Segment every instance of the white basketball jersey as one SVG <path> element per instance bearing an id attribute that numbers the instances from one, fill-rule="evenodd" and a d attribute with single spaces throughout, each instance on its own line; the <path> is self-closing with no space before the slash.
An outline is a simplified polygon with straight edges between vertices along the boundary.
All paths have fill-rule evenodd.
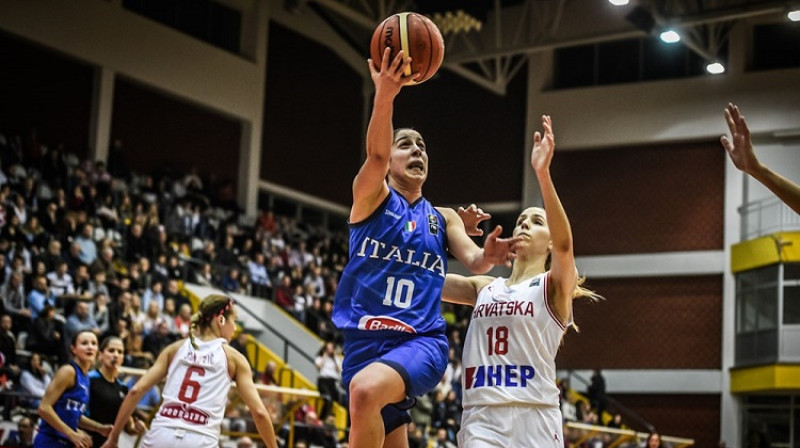
<path id="1" fill-rule="evenodd" d="M 196 338 L 197 349 L 193 348 L 188 337 L 175 354 L 168 369 L 167 378 L 162 394 L 162 403 L 158 412 L 152 422 L 153 427 L 159 426 L 184 429 L 216 437 L 220 435 L 220 427 L 224 414 L 228 394 L 232 381 L 229 375 L 227 357 L 222 345 L 227 343 L 221 338 L 204 342 Z"/>
<path id="2" fill-rule="evenodd" d="M 509 287 L 505 285 L 506 279 L 499 277 L 479 291 L 471 322 L 468 329 L 463 352 L 463 403 L 464 407 L 480 405 L 532 404 L 558 407 L 559 401 L 559 391 L 556 384 L 555 358 L 566 328 L 554 315 L 547 302 L 547 285 L 550 273 L 544 273 Z"/>

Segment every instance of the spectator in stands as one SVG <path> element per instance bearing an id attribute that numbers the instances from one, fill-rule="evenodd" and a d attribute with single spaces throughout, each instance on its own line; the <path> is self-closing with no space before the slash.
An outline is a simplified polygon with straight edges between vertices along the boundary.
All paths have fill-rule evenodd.
<path id="1" fill-rule="evenodd" d="M 190 305 L 185 304 L 180 307 L 179 312 L 175 319 L 175 326 L 177 335 L 181 338 L 188 337 L 191 324 L 192 309 Z"/>
<path id="2" fill-rule="evenodd" d="M 587 395 L 590 400 L 591 407 L 594 409 L 598 417 L 602 417 L 604 411 L 607 405 L 606 386 L 605 378 L 603 376 L 600 369 L 594 369 L 592 377 L 590 379 L 590 384 L 587 390 Z"/>
<path id="3" fill-rule="evenodd" d="M 417 398 L 417 402 L 415 406 L 411 408 L 410 413 L 412 420 L 421 431 L 426 432 L 431 426 L 432 421 L 433 403 L 429 394 L 424 394 Z"/>
<path id="4" fill-rule="evenodd" d="M 237 264 L 238 260 L 239 252 L 234 243 L 235 241 L 233 235 L 226 235 L 223 246 L 219 249 L 217 258 L 216 262 L 225 266 L 233 266 Z"/>
<path id="5" fill-rule="evenodd" d="M 317 381 L 317 386 L 321 396 L 326 399 L 320 416 L 324 420 L 331 412 L 333 402 L 339 402 L 339 387 L 341 381 L 342 361 L 341 356 L 337 353 L 335 344 L 332 342 L 326 342 L 321 349 L 314 361 L 319 373 Z"/>
<path id="6" fill-rule="evenodd" d="M 318 299 L 311 300 L 311 305 L 306 311 L 306 318 L 305 322 L 306 326 L 312 333 L 316 334 L 320 334 L 319 329 L 319 325 L 323 318 L 322 313 L 322 300 Z"/>
<path id="7" fill-rule="evenodd" d="M 91 277 L 89 273 L 89 268 L 85 265 L 79 264 L 74 272 L 73 282 L 74 284 L 75 292 L 77 295 L 86 296 L 90 295 L 91 283 Z"/>
<path id="8" fill-rule="evenodd" d="M 247 350 L 247 346 L 249 341 L 249 335 L 244 331 L 240 331 L 236 339 L 231 341 L 230 346 L 235 349 L 242 354 L 246 358 L 248 358 Z"/>
<path id="9" fill-rule="evenodd" d="M 621 414 L 617 413 L 616 413 L 611 420 L 608 421 L 607 426 L 607 427 L 612 428 L 620 429 L 623 427 Z"/>
<path id="10" fill-rule="evenodd" d="M 132 324 L 136 324 L 143 325 L 146 318 L 146 316 L 142 306 L 142 300 L 140 295 L 136 292 L 132 292 L 130 296 L 130 319 Z"/>
<path id="11" fill-rule="evenodd" d="M 0 232 L 0 239 L 4 239 L 12 243 L 12 245 L 20 245 L 21 248 L 25 241 L 19 216 L 13 212 L 13 206 L 11 212 L 11 213 L 6 216 L 7 221 Z"/>
<path id="12" fill-rule="evenodd" d="M 288 312 L 292 313 L 294 306 L 293 290 L 291 286 L 291 278 L 288 276 L 284 276 L 281 280 L 280 285 L 276 288 L 275 293 L 274 302 L 279 306 Z"/>
<path id="13" fill-rule="evenodd" d="M 181 290 L 179 284 L 177 280 L 172 279 L 167 281 L 166 285 L 166 289 L 163 293 L 165 301 L 172 298 L 178 308 L 185 304 L 192 305 L 186 292 Z"/>
<path id="14" fill-rule="evenodd" d="M 210 263 L 203 263 L 199 270 L 193 270 L 194 275 L 193 279 L 194 283 L 209 287 L 214 285 L 215 283 L 214 277 L 212 273 L 212 267 Z M 271 297 L 271 295 L 266 297 Z"/>
<path id="15" fill-rule="evenodd" d="M 58 235 L 63 215 L 63 210 L 59 210 L 57 203 L 50 201 L 47 204 L 41 217 L 41 223 L 46 232 L 51 235 Z"/>
<path id="16" fill-rule="evenodd" d="M 47 279 L 43 276 L 38 276 L 34 278 L 33 287 L 27 298 L 27 302 L 33 319 L 36 319 L 46 306 L 55 307 L 55 299 L 50 291 L 47 283 Z"/>
<path id="17" fill-rule="evenodd" d="M 263 253 L 257 252 L 254 257 L 254 259 L 249 261 L 247 265 L 251 280 L 252 280 L 252 293 L 257 297 L 267 298 L 271 297 L 272 285 L 270 278 L 265 265 L 265 258 Z"/>
<path id="18" fill-rule="evenodd" d="M 2 296 L 2 302 L 6 313 L 10 315 L 14 322 L 14 327 L 23 330 L 29 328 L 32 315 L 32 311 L 28 308 L 23 285 L 23 275 L 19 272 L 12 272 L 8 277 L 6 282 L 0 289 L 0 296 Z"/>
<path id="19" fill-rule="evenodd" d="M 158 303 L 159 309 L 164 310 L 165 308 L 165 298 L 162 292 L 162 284 L 161 280 L 157 280 L 152 283 L 150 288 L 145 290 L 144 294 L 142 297 L 142 304 L 146 310 L 150 302 L 154 302 Z"/>
<path id="20" fill-rule="evenodd" d="M 80 245 L 80 251 L 79 258 L 82 263 L 88 266 L 92 265 L 97 258 L 97 247 L 95 242 L 93 239 L 93 226 L 87 223 L 82 226 L 81 234 L 75 238 L 75 242 Z"/>
<path id="21" fill-rule="evenodd" d="M 41 225 L 39 217 L 36 215 L 32 215 L 28 220 L 28 222 L 22 227 L 23 234 L 29 246 L 37 248 L 42 248 L 46 246 L 49 235 Z"/>
<path id="22" fill-rule="evenodd" d="M 88 266 L 88 264 L 84 263 L 81 258 L 81 251 L 82 247 L 81 243 L 77 241 L 73 241 L 72 243 L 69 243 L 69 251 L 66 253 L 64 258 L 67 262 L 69 266 L 69 272 L 74 273 L 76 272 L 79 266 Z"/>
<path id="23" fill-rule="evenodd" d="M 448 432 L 446 428 L 442 427 L 437 429 L 436 438 L 433 444 L 433 448 L 458 448 L 452 441 L 448 439 Z"/>
<path id="24" fill-rule="evenodd" d="M 20 384 L 24 392 L 36 398 L 32 399 L 27 402 L 27 406 L 33 409 L 38 408 L 40 400 L 52 380 L 52 376 L 48 368 L 45 367 L 41 354 L 37 352 L 32 352 L 30 359 L 30 368 L 23 370 L 20 376 Z"/>
<path id="25" fill-rule="evenodd" d="M 662 448 L 663 446 L 660 433 L 652 432 L 647 437 L 645 448 Z"/>
<path id="26" fill-rule="evenodd" d="M 239 279 L 239 271 L 237 267 L 233 267 L 228 269 L 227 274 L 222 280 L 220 287 L 224 290 L 230 292 L 238 293 L 240 288 Z"/>
<path id="27" fill-rule="evenodd" d="M 107 283 L 107 279 L 106 272 L 102 270 L 98 270 L 96 271 L 92 271 L 92 279 L 89 285 L 88 292 L 90 296 L 94 296 L 98 293 L 102 293 L 110 297 L 112 296 L 109 287 Z"/>
<path id="28" fill-rule="evenodd" d="M 37 261 L 42 261 L 45 263 L 47 271 L 50 272 L 56 270 L 56 264 L 60 261 L 65 260 L 62 255 L 62 246 L 60 241 L 54 238 L 49 241 L 46 252 L 42 253 L 37 257 Z"/>
<path id="29" fill-rule="evenodd" d="M 144 257 L 149 253 L 147 240 L 144 238 L 142 225 L 138 223 L 133 223 L 130 227 L 130 229 L 126 239 L 125 253 L 124 260 L 130 263 L 137 261 Z"/>
<path id="30" fill-rule="evenodd" d="M 167 263 L 168 281 L 181 281 L 185 279 L 184 269 L 181 265 L 178 256 L 174 254 L 170 254 L 167 258 Z"/>
<path id="31" fill-rule="evenodd" d="M 92 312 L 92 314 L 102 339 L 104 335 L 107 335 L 111 329 L 111 319 L 110 310 L 108 306 L 108 296 L 107 296 L 101 292 L 94 295 L 94 306 Z"/>
<path id="32" fill-rule="evenodd" d="M 237 440 L 237 443 L 236 448 L 254 448 L 255 446 L 253 442 L 249 437 L 245 436 Z"/>
<path id="33" fill-rule="evenodd" d="M 408 438 L 409 448 L 427 448 L 428 444 L 427 440 L 424 433 L 423 429 L 417 426 L 413 420 L 412 422 L 408 424 Z"/>
<path id="34" fill-rule="evenodd" d="M 94 262 L 90 264 L 90 271 L 95 273 L 101 271 L 106 274 L 106 281 L 108 284 L 115 285 L 118 283 L 117 276 L 114 266 L 114 252 L 113 248 L 109 246 L 106 246 L 99 250 L 99 255 Z"/>
<path id="35" fill-rule="evenodd" d="M 177 333 L 177 329 L 175 326 L 175 319 L 177 316 L 177 307 L 176 302 L 172 299 L 165 299 L 164 306 L 163 315 L 168 326 L 170 334 L 174 335 Z"/>
<path id="36" fill-rule="evenodd" d="M 152 268 L 150 261 L 150 259 L 146 257 L 139 258 L 138 268 L 141 275 L 137 282 L 137 289 L 144 290 L 150 289 L 154 282 L 158 281 L 158 275 Z M 146 309 L 146 302 L 144 305 Z M 163 310 L 163 304 L 161 304 L 162 308 Z"/>
<path id="37" fill-rule="evenodd" d="M 72 277 L 68 272 L 68 263 L 63 259 L 56 262 L 54 270 L 48 273 L 46 277 L 48 280 L 52 294 L 57 299 L 61 296 L 66 294 L 73 295 L 75 292 L 74 282 Z"/>
<path id="38" fill-rule="evenodd" d="M 260 380 L 262 384 L 269 385 L 279 385 L 279 381 L 276 376 L 277 364 L 273 360 L 269 360 L 265 366 L 265 370 L 260 376 Z"/>
<path id="39" fill-rule="evenodd" d="M 92 332 L 97 336 L 101 333 L 97 324 L 90 312 L 88 303 L 84 301 L 79 301 L 75 306 L 73 314 L 67 317 L 65 328 L 65 341 L 72 341 L 73 336 L 84 331 L 88 331 Z"/>
<path id="40" fill-rule="evenodd" d="M 3 446 L 11 448 L 19 448 L 32 447 L 35 434 L 34 433 L 34 424 L 30 417 L 24 416 L 17 422 L 17 429 L 16 433 L 11 433 L 4 443 Z"/>
<path id="41" fill-rule="evenodd" d="M 14 380 L 19 376 L 20 370 L 17 358 L 17 338 L 12 330 L 13 326 L 12 318 L 8 315 L 2 315 L 0 318 L 0 354 L 2 354 L 2 367 L 0 367 L 0 373 L 4 374 L 8 378 Z"/>
<path id="42" fill-rule="evenodd" d="M 160 321 L 164 319 L 160 310 L 157 302 L 154 301 L 149 303 L 146 309 L 145 315 L 145 319 L 143 323 L 143 332 L 145 337 L 151 333 L 157 326 Z"/>
<path id="43" fill-rule="evenodd" d="M 315 297 L 321 298 L 325 297 L 326 292 L 325 287 L 325 283 L 321 273 L 322 271 L 321 267 L 315 265 L 312 266 L 308 275 L 307 274 L 303 280 L 304 286 L 309 286 L 311 287 L 310 291 L 313 295 Z"/>
<path id="44" fill-rule="evenodd" d="M 164 348 L 175 340 L 170 332 L 170 328 L 165 320 L 162 320 L 157 326 L 155 331 L 153 331 L 144 338 L 142 350 L 145 352 L 151 353 L 154 358 L 158 356 Z"/>
<path id="45" fill-rule="evenodd" d="M 58 363 L 62 364 L 67 361 L 65 346 L 63 342 L 63 327 L 60 321 L 55 320 L 55 307 L 46 304 L 41 313 L 33 320 L 31 331 L 26 342 L 26 348 L 30 351 L 37 351 L 48 356 L 54 356 L 58 359 Z"/>

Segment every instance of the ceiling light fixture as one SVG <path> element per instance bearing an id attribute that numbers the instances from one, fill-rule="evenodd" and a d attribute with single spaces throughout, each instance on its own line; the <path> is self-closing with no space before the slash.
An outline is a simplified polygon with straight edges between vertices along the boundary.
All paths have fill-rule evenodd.
<path id="1" fill-rule="evenodd" d="M 787 16 L 790 21 L 796 22 L 800 21 L 800 9 L 796 10 L 795 10 L 788 12 Z"/>
<path id="2" fill-rule="evenodd" d="M 714 63 L 709 63 L 706 68 L 707 71 L 711 74 L 721 74 L 725 72 L 725 68 L 721 63 L 717 62 L 712 62 Z"/>
<path id="3" fill-rule="evenodd" d="M 608 0 L 612 5 L 619 6 L 623 6 L 628 4 L 629 2 L 629 0 Z"/>
<path id="4" fill-rule="evenodd" d="M 680 35 L 675 31 L 670 29 L 665 31 L 660 34 L 660 38 L 663 42 L 668 43 L 675 43 L 680 41 L 681 39 Z"/>

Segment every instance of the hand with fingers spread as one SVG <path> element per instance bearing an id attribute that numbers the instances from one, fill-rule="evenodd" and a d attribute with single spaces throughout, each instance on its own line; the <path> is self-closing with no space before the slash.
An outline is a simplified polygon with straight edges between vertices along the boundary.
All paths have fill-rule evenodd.
<path id="1" fill-rule="evenodd" d="M 731 134 L 731 139 L 723 135 L 720 140 L 724 148 L 728 153 L 736 168 L 749 174 L 752 174 L 760 168 L 760 163 L 756 157 L 754 152 L 749 129 L 744 117 L 736 105 L 729 103 L 725 110 L 725 118 Z"/>
<path id="2" fill-rule="evenodd" d="M 491 218 L 491 214 L 486 213 L 474 203 L 465 208 L 460 206 L 457 211 L 459 216 L 462 220 L 466 231 L 469 236 L 482 236 L 484 232 L 478 227 L 480 223 Z"/>
<path id="3" fill-rule="evenodd" d="M 511 266 L 511 261 L 516 257 L 513 249 L 516 243 L 520 241 L 520 237 L 500 238 L 502 231 L 502 227 L 498 225 L 487 237 L 484 243 L 484 259 L 495 265 L 500 265 Z"/>
<path id="4" fill-rule="evenodd" d="M 554 134 L 552 128 L 552 121 L 550 116 L 543 116 L 542 121 L 544 132 L 544 136 L 538 131 L 534 132 L 533 143 L 533 149 L 531 155 L 531 166 L 537 174 L 544 170 L 548 170 L 554 154 L 555 144 Z"/>
<path id="5" fill-rule="evenodd" d="M 725 119 L 731 134 L 730 138 L 723 135 L 720 139 L 722 145 L 730 157 L 736 168 L 748 174 L 760 182 L 796 212 L 800 214 L 800 185 L 799 185 L 776 173 L 758 160 L 755 154 L 748 125 L 736 104 L 729 103 L 725 110 Z"/>

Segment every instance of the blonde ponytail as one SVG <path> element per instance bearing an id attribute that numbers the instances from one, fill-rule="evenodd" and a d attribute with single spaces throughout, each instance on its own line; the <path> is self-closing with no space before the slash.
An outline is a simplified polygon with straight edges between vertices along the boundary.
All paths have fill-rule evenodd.
<path id="1" fill-rule="evenodd" d="M 191 345 L 195 349 L 199 349 L 195 341 L 195 333 L 194 335 L 195 330 L 199 328 L 200 323 L 202 320 L 202 312 L 198 311 L 191 316 L 190 323 L 189 336 Z"/>

